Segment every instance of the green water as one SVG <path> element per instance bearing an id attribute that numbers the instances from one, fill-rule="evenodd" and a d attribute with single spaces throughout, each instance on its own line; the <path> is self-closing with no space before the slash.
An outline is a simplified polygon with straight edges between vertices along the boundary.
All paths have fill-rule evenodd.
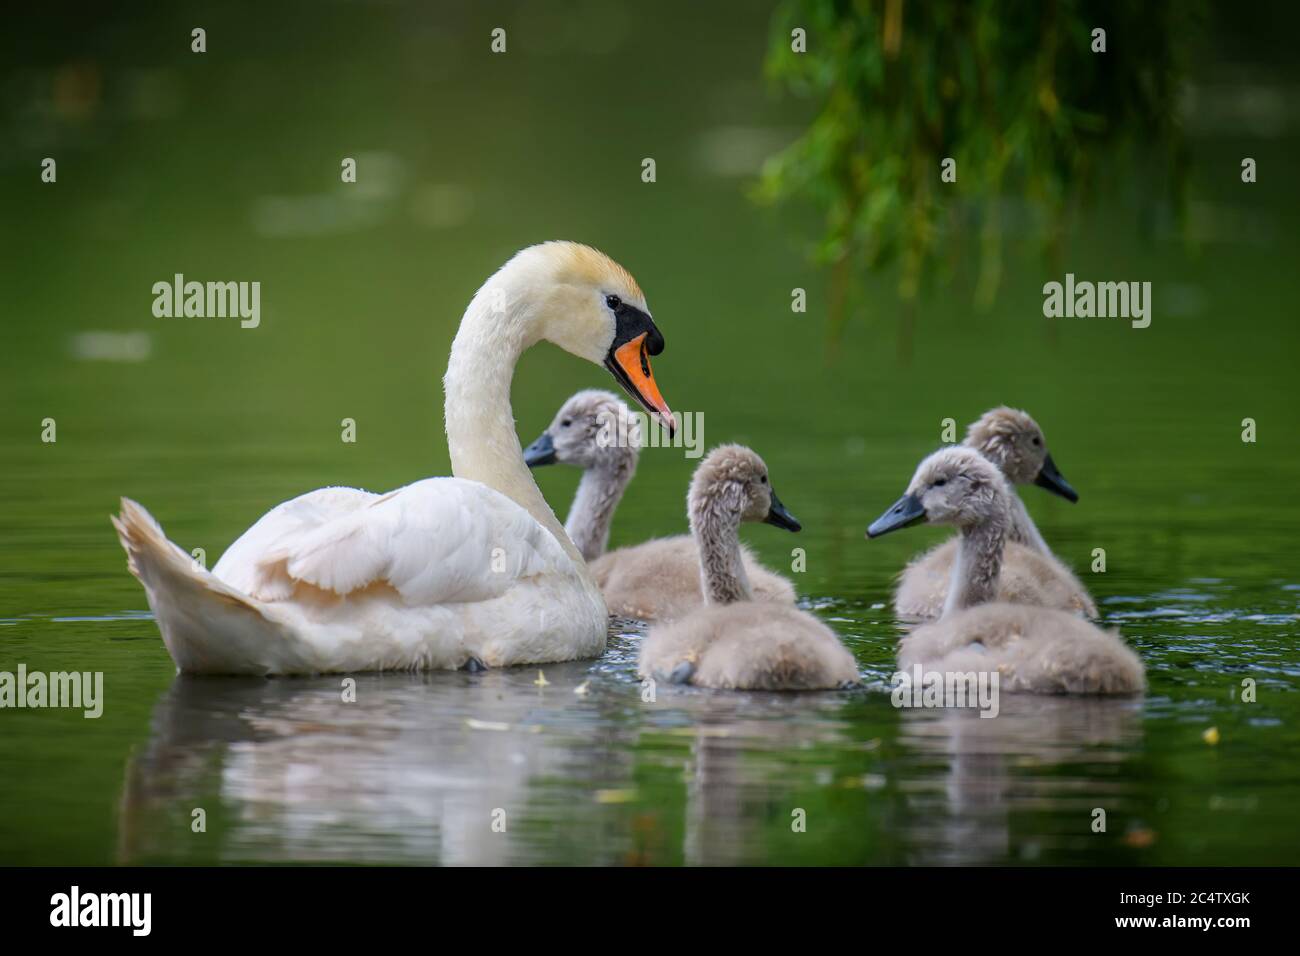
<path id="1" fill-rule="evenodd" d="M 1295 190 L 1280 173 L 1295 139 L 1246 140 L 1232 131 L 1195 140 L 1192 191 L 1203 240 L 1189 249 L 1141 217 L 1141 187 L 1123 179 L 1078 222 L 1061 268 L 1091 279 L 1146 279 L 1154 284 L 1153 325 L 1041 318 L 1043 267 L 1013 230 L 1003 293 L 988 314 L 970 308 L 973 268 L 959 258 L 955 283 L 920 300 L 910 361 L 900 360 L 894 276 L 870 277 L 841 343 L 827 346 L 826 281 L 801 255 L 816 225 L 806 213 L 758 211 L 712 156 L 728 128 L 787 141 L 807 117 L 807 104 L 773 100 L 759 77 L 767 21 L 750 7 L 653 13 L 602 5 L 582 32 L 514 5 L 435 15 L 400 6 L 309 5 L 275 19 L 236 7 L 208 14 L 209 54 L 187 52 L 195 15 L 182 6 L 135 24 L 100 14 L 74 37 L 41 24 L 8 35 L 0 176 L 3 346 L 0 361 L 0 669 L 103 671 L 106 702 L 99 720 L 57 710 L 0 710 L 0 863 L 355 861 L 414 863 L 788 863 L 1285 864 L 1296 860 L 1300 727 L 1298 438 Z M 745 441 L 765 456 L 782 498 L 806 528 L 798 537 L 761 525 L 743 535 L 765 563 L 785 570 L 802 547 L 801 602 L 844 636 L 868 683 L 862 692 L 797 696 L 663 690 L 647 705 L 633 674 L 639 627 L 616 627 L 603 659 L 515 672 L 359 676 L 356 704 L 341 703 L 338 679 L 178 679 L 107 520 L 123 493 L 142 501 L 185 549 L 204 547 L 208 563 L 271 505 L 313 487 L 341 483 L 381 490 L 447 471 L 439 381 L 458 317 L 479 283 L 519 246 L 561 236 L 602 247 L 637 275 L 668 343 L 655 372 L 674 410 L 704 413 L 705 442 Z M 1047 540 L 1076 570 L 1146 664 L 1150 691 L 1138 701 L 1003 698 L 999 719 L 893 709 L 886 691 L 898 629 L 888 605 L 892 575 L 945 532 L 923 528 L 867 543 L 864 527 L 898 496 L 948 416 L 964 423 L 1002 401 L 1030 409 L 1082 501 L 1075 506 L 1028 488 L 1024 497 Z M 691 459 L 661 448 L 647 451 L 614 525 L 614 546 L 682 530 Z M 151 316 L 151 284 L 174 275 L 262 282 L 262 326 Z M 545 345 L 524 356 L 513 390 L 520 434 L 530 441 L 574 389 L 612 385 L 604 372 Z M 135 363 L 77 359 L 75 335 L 84 331 L 146 332 L 150 354 Z M 557 511 L 566 511 L 578 475 L 549 468 L 538 479 Z M 491 59 L 487 31 L 509 13 L 513 52 Z M 1247 149 L 1274 173 L 1244 188 L 1235 171 Z M 356 187 L 338 185 L 340 157 L 361 156 Z M 38 182 L 44 155 L 59 156 L 57 185 Z M 808 289 L 809 313 L 790 313 L 791 288 Z M 639 182 L 642 157 L 658 159 L 658 182 Z M 1094 548 L 1106 549 L 1106 573 L 1089 573 Z M 341 419 L 357 421 L 357 442 L 340 441 Z M 1091 832 L 1095 807 L 1107 809 L 1107 833 Z M 1244 417 L 1258 422 L 1257 442 L 1240 440 Z M 56 420 L 57 442 L 41 442 L 44 418 Z M 206 811 L 206 833 L 191 832 L 193 809 Z"/>

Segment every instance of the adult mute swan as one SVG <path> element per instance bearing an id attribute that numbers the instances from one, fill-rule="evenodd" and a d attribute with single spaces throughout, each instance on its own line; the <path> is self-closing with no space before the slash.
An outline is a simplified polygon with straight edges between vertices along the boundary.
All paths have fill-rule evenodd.
<path id="1" fill-rule="evenodd" d="M 539 663 L 599 656 L 606 644 L 607 613 L 598 588 L 525 466 L 513 423 L 508 391 L 520 354 L 541 339 L 607 368 L 640 403 L 672 429 L 676 425 L 650 371 L 649 356 L 661 353 L 664 342 L 630 273 L 595 249 L 571 242 L 547 242 L 519 252 L 478 290 L 461 320 L 444 378 L 446 429 L 454 477 L 425 479 L 382 495 L 349 488 L 323 488 L 292 499 L 269 511 L 231 546 L 210 573 L 197 566 L 140 505 L 126 498 L 114 522 L 131 571 L 141 580 L 172 659 L 185 672 L 266 675 Z"/>
<path id="2" fill-rule="evenodd" d="M 1008 498 L 1010 517 L 999 587 L 999 600 L 1068 610 L 1096 618 L 1096 606 L 1088 591 L 1048 547 L 1014 488 L 1010 488 Z M 964 443 L 998 467 L 1011 485 L 1035 484 L 1074 503 L 1079 496 L 1056 468 L 1040 426 L 1028 413 L 1003 406 L 991 409 L 969 426 Z M 914 620 L 933 620 L 942 612 L 958 547 L 955 537 L 917 556 L 901 573 L 894 599 L 895 611 L 901 617 Z"/>
<path id="3" fill-rule="evenodd" d="M 560 408 L 550 426 L 523 453 L 530 468 L 559 462 L 583 468 L 583 474 L 564 528 L 583 554 L 612 614 L 649 621 L 675 619 L 704 605 L 699 551 L 691 535 L 678 535 L 653 540 L 605 553 L 613 515 L 636 468 L 640 447 L 640 423 L 624 402 L 608 391 L 586 390 L 571 396 Z M 763 566 L 742 543 L 739 552 L 754 600 L 794 605 L 796 594 L 791 582 Z"/>
<path id="4" fill-rule="evenodd" d="M 868 528 L 867 535 L 872 538 L 924 521 L 954 525 L 960 529 L 960 542 L 944 613 L 938 621 L 919 626 L 904 638 L 899 648 L 899 666 L 905 673 L 918 664 L 926 672 L 944 673 L 997 672 L 1002 690 L 1038 693 L 1131 694 L 1144 689 L 1144 670 L 1139 658 L 1120 639 L 1117 631 L 1105 631 L 1065 611 L 998 601 L 1004 541 L 1012 520 L 1008 487 L 1001 471 L 974 450 L 951 446 L 929 456 L 919 465 L 905 495 Z"/>
<path id="5" fill-rule="evenodd" d="M 857 684 L 859 677 L 854 657 L 824 623 L 791 605 L 754 602 L 740 552 L 738 528 L 741 521 L 762 521 L 797 532 L 801 527 L 773 492 L 764 461 L 750 449 L 736 445 L 723 445 L 712 451 L 696 469 L 687 499 L 690 524 L 698 546 L 705 605 L 674 622 L 654 626 L 642 643 L 638 672 L 643 677 L 721 689 L 787 690 L 835 689 Z"/>

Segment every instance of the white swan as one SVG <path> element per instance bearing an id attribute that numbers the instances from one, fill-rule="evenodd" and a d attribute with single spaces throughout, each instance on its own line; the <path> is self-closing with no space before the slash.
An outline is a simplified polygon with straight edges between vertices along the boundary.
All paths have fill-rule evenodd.
<path id="1" fill-rule="evenodd" d="M 905 495 L 870 526 L 866 534 L 872 538 L 923 521 L 954 525 L 960 529 L 960 543 L 942 618 L 918 627 L 904 638 L 899 648 L 899 666 L 905 673 L 918 664 L 923 671 L 943 673 L 997 672 L 1001 690 L 1037 693 L 1134 694 L 1144 689 L 1144 671 L 1139 657 L 1122 642 L 1117 631 L 1105 631 L 1069 612 L 1044 607 L 1014 604 L 998 600 L 1005 539 L 1013 522 L 1009 499 L 1011 492 L 1001 472 L 979 453 L 964 447 L 948 447 L 927 457 L 918 467 Z"/>
<path id="2" fill-rule="evenodd" d="M 606 552 L 611 520 L 637 465 L 641 439 L 639 422 L 624 403 L 607 391 L 585 390 L 570 397 L 561 407 L 549 428 L 523 452 L 530 468 L 559 462 L 583 468 L 583 474 L 564 528 L 587 561 L 612 615 L 649 621 L 675 619 L 704 606 L 699 550 L 691 535 L 669 536 Z M 762 565 L 742 542 L 739 553 L 754 601 L 794 604 L 797 596 L 790 581 Z"/>
<path id="3" fill-rule="evenodd" d="M 523 461 L 508 398 L 514 367 L 523 351 L 543 339 L 607 368 L 650 411 L 672 428 L 675 424 L 651 374 L 648 356 L 660 353 L 664 342 L 631 275 L 605 255 L 579 243 L 550 242 L 520 251 L 480 288 L 467 309 L 452 347 L 446 378 L 446 429 L 454 478 L 429 478 L 382 495 L 349 488 L 324 488 L 274 507 L 231 546 L 211 572 L 195 566 L 189 555 L 170 541 L 143 507 L 124 497 L 120 517 L 112 518 L 132 571 L 142 582 L 167 647 L 180 670 L 194 673 L 281 674 L 499 666 L 594 657 L 606 647 L 607 608 L 583 561 L 545 501 Z"/>

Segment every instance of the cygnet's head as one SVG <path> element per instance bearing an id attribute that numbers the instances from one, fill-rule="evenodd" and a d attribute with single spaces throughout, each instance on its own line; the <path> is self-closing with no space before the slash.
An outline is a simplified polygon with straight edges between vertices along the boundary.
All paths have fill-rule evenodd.
<path id="1" fill-rule="evenodd" d="M 1041 428 L 1027 412 L 1001 406 L 990 410 L 969 426 L 964 445 L 977 451 L 1000 468 L 1007 480 L 1015 484 L 1035 484 L 1074 502 L 1078 501 L 1078 494 L 1059 472 L 1050 454 Z"/>
<path id="2" fill-rule="evenodd" d="M 624 402 L 611 392 L 592 389 L 577 392 L 563 404 L 549 426 L 523 453 L 529 468 L 556 463 L 571 465 L 585 470 L 623 467 L 629 462 L 635 463 L 641 443 L 640 417 L 632 412 Z"/>
<path id="3" fill-rule="evenodd" d="M 795 532 L 801 530 L 801 524 L 784 507 L 772 488 L 767 467 L 761 458 L 749 448 L 735 444 L 716 447 L 705 457 L 695 471 L 688 494 L 688 513 L 693 529 L 702 521 L 726 519 L 764 522 Z"/>
<path id="4" fill-rule="evenodd" d="M 924 521 L 936 524 L 947 524 L 965 528 L 1005 516 L 1007 507 L 1005 478 L 996 466 L 972 449 L 961 446 L 950 446 L 932 454 L 919 464 L 905 495 L 868 527 L 867 536 L 873 538 Z"/>

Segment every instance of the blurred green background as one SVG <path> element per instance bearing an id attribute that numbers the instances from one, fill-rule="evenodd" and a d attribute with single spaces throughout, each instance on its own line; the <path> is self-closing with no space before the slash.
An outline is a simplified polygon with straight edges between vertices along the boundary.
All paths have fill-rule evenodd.
<path id="1" fill-rule="evenodd" d="M 103 669 L 110 700 L 98 723 L 49 712 L 0 712 L 0 862 L 108 862 L 117 859 L 123 764 L 157 736 L 173 669 L 106 519 L 123 493 L 142 501 L 184 548 L 204 547 L 209 563 L 269 506 L 310 488 L 339 483 L 381 490 L 447 471 L 440 380 L 458 318 L 477 286 L 519 247 L 555 237 L 590 242 L 636 275 L 668 344 L 655 373 L 673 410 L 704 413 L 705 442 L 745 441 L 766 457 L 781 496 L 807 529 L 797 540 L 755 528 L 745 538 L 773 567 L 789 567 L 791 546 L 808 549 L 798 589 L 852 646 L 867 676 L 888 677 L 896 632 L 887 607 L 891 578 L 911 554 L 944 535 L 930 528 L 867 544 L 862 529 L 896 497 L 949 416 L 961 426 L 998 402 L 1031 410 L 1082 501 L 1075 507 L 1028 489 L 1026 499 L 1050 544 L 1086 578 L 1106 616 L 1145 657 L 1152 685 L 1133 730 L 1102 740 L 1107 759 L 1072 772 L 1009 745 L 1007 771 L 1046 788 L 1012 812 L 1007 844 L 978 861 L 1215 863 L 1294 862 L 1297 728 L 1297 561 L 1297 189 L 1291 162 L 1300 134 L 1290 6 L 1210 4 L 1186 30 L 1185 63 L 1155 142 L 1180 129 L 1178 177 L 1146 151 L 1141 127 L 1086 185 L 1065 180 L 1071 219 L 1058 243 L 1015 185 L 997 194 L 993 241 L 974 181 L 930 198 L 947 225 L 913 294 L 905 254 L 874 260 L 853 243 L 829 246 L 824 191 L 772 188 L 773 159 L 812 130 L 823 106 L 817 87 L 785 82 L 772 53 L 803 8 L 760 3 L 322 3 L 50 7 L 14 14 L 0 41 L 0 390 L 0 667 Z M 796 754 L 763 737 L 737 803 L 722 812 L 754 822 L 741 861 L 909 862 L 937 839 L 906 783 L 933 788 L 956 751 L 910 765 L 907 729 L 883 695 L 771 719 L 826 721 L 854 740 L 884 745 Z M 594 715 L 583 733 L 617 725 L 640 789 L 584 818 L 573 842 L 539 826 L 507 860 L 599 860 L 638 826 L 672 828 L 688 797 L 674 777 L 645 770 L 691 756 L 639 733 L 634 709 Z M 691 463 L 675 450 L 648 451 L 614 526 L 614 546 L 680 530 Z M 605 372 L 545 345 L 523 358 L 513 392 L 520 433 L 530 441 L 575 389 L 611 385 Z M 1045 320 L 1041 285 L 1070 271 L 1080 279 L 1151 281 L 1152 327 L 1105 319 Z M 261 327 L 243 331 L 235 320 L 153 318 L 151 286 L 180 272 L 192 279 L 262 282 Z M 1079 792 L 1119 765 L 1125 824 L 1104 841 L 1071 843 Z M 802 785 L 836 825 L 793 850 L 767 800 Z M 548 468 L 538 482 L 563 517 L 578 475 Z M 977 305 L 982 253 L 995 240 L 1001 263 L 996 295 Z M 1129 69 L 1153 37 L 1111 29 L 1108 46 Z M 198 859 L 259 859 L 268 834 L 242 841 Z M 885 780 L 883 793 L 827 787 L 827 775 Z M 599 670 L 619 693 L 636 694 L 629 661 Z M 590 800 L 590 780 L 557 770 L 556 792 Z M 670 840 L 649 840 L 648 862 L 681 862 Z M 1268 689 L 1250 706 L 1234 694 L 1243 675 Z M 190 858 L 165 839 L 143 859 Z M 1107 573 L 1086 575 L 1095 547 L 1107 549 Z M 357 184 L 339 182 L 342 158 L 358 160 Z M 1242 157 L 1258 160 L 1259 182 L 1241 183 Z M 490 30 L 507 29 L 507 53 L 490 53 Z M 341 419 L 356 419 L 358 442 L 340 442 Z M 193 27 L 207 30 L 207 53 L 190 52 Z M 45 156 L 57 158 L 57 183 L 40 182 Z M 808 290 L 807 313 L 790 311 L 793 288 Z M 1213 723 L 1226 738 L 1216 750 L 1199 737 Z M 837 5 L 816 4 L 808 22 L 826 23 Z M 1258 442 L 1240 441 L 1244 417 L 1258 422 Z M 643 158 L 656 159 L 657 182 L 641 182 Z M 43 419 L 57 421 L 57 443 L 41 442 Z"/>

